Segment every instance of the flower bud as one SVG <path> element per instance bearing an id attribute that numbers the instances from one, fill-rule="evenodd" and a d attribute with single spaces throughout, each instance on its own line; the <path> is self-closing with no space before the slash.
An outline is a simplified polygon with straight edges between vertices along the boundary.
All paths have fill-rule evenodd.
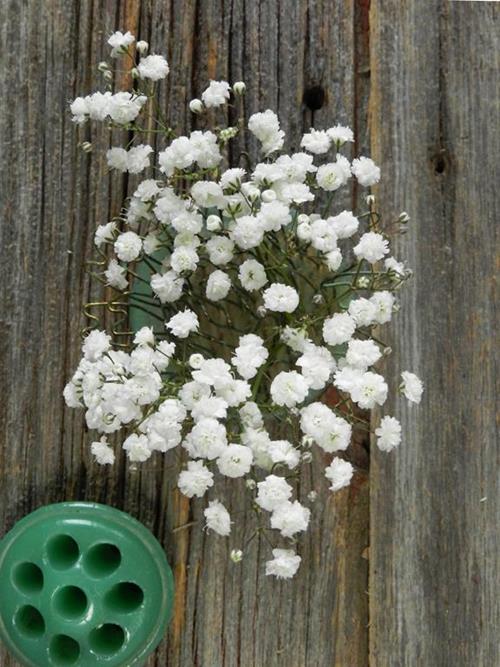
<path id="1" fill-rule="evenodd" d="M 309 216 L 306 214 L 302 213 L 298 215 L 297 220 L 299 224 L 301 223 L 305 223 L 309 222 Z"/>
<path id="2" fill-rule="evenodd" d="M 268 189 L 263 191 L 261 195 L 262 201 L 268 203 L 273 201 L 276 199 L 276 195 L 275 191 Z"/>
<path id="3" fill-rule="evenodd" d="M 239 549 L 233 549 L 230 554 L 230 556 L 231 560 L 235 563 L 240 563 L 243 558 L 243 551 Z"/>
<path id="4" fill-rule="evenodd" d="M 318 304 L 319 304 L 323 303 L 324 299 L 323 295 L 319 293 L 318 293 L 313 296 L 313 303 Z"/>
<path id="5" fill-rule="evenodd" d="M 399 216 L 398 221 L 399 219 L 399 222 L 404 224 L 409 222 L 410 221 L 410 217 L 404 210 Z"/>
<path id="6" fill-rule="evenodd" d="M 313 490 L 308 493 L 307 497 L 310 502 L 315 502 L 317 498 L 318 495 L 316 491 Z"/>
<path id="7" fill-rule="evenodd" d="M 312 453 L 309 451 L 305 452 L 304 452 L 301 457 L 302 461 L 307 463 L 312 461 Z"/>
<path id="8" fill-rule="evenodd" d="M 82 142 L 81 145 L 82 150 L 86 153 L 90 153 L 92 150 L 92 145 L 90 142 L 86 141 L 84 142 Z"/>
<path id="9" fill-rule="evenodd" d="M 210 231 L 216 231 L 220 229 L 221 227 L 221 219 L 216 215 L 209 215 L 207 219 L 207 230 Z"/>
<path id="10" fill-rule="evenodd" d="M 107 70 L 103 72 L 103 75 L 104 79 L 109 80 L 111 80 L 113 76 L 113 73 L 109 70 Z"/>
<path id="11" fill-rule="evenodd" d="M 246 480 L 246 487 L 250 490 L 252 490 L 256 488 L 256 481 L 253 479 L 250 478 Z"/>
<path id="12" fill-rule="evenodd" d="M 199 114 L 203 112 L 204 108 L 203 102 L 200 99 L 196 98 L 192 100 L 191 100 L 189 104 L 189 107 L 192 113 L 194 113 Z"/>
<path id="13" fill-rule="evenodd" d="M 132 78 L 136 79 L 139 78 L 139 73 L 137 69 L 135 67 L 131 69 L 130 73 L 132 77 Z"/>
<path id="14" fill-rule="evenodd" d="M 204 359 L 203 355 L 202 355 L 198 353 L 195 353 L 190 355 L 189 360 L 189 365 L 194 369 L 199 369 L 203 363 Z"/>
<path id="15" fill-rule="evenodd" d="M 105 61 L 101 61 L 98 65 L 98 71 L 103 72 L 109 70 L 109 66 L 107 62 Z"/>
<path id="16" fill-rule="evenodd" d="M 375 196 L 371 194 L 366 197 L 366 204 L 369 206 L 375 203 Z"/>
<path id="17" fill-rule="evenodd" d="M 267 312 L 266 308 L 262 305 L 257 308 L 257 312 L 258 316 L 263 318 L 264 317 L 266 316 Z"/>
<path id="18" fill-rule="evenodd" d="M 363 276 L 357 279 L 357 287 L 361 289 L 365 289 L 369 287 L 370 281 L 369 277 Z"/>
<path id="19" fill-rule="evenodd" d="M 392 348 L 388 346 L 383 349 L 383 355 L 385 356 L 389 356 L 392 352 Z"/>
<path id="20" fill-rule="evenodd" d="M 246 85 L 243 81 L 239 81 L 233 84 L 233 90 L 236 95 L 242 95 L 245 93 L 246 89 Z"/>
<path id="21" fill-rule="evenodd" d="M 143 55 L 148 52 L 149 46 L 148 42 L 141 40 L 137 42 L 136 47 L 138 52 L 142 55 Z"/>

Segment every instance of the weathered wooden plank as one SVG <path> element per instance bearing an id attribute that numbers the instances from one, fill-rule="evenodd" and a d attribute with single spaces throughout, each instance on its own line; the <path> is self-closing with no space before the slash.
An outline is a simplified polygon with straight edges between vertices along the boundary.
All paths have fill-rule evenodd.
<path id="1" fill-rule="evenodd" d="M 402 417 L 405 442 L 393 457 L 374 451 L 371 472 L 370 635 L 371 665 L 378 667 L 473 665 L 488 667 L 500 664 L 499 621 L 498 527 L 500 523 L 497 445 L 495 439 L 495 359 L 494 334 L 499 325 L 494 297 L 494 256 L 497 237 L 496 194 L 499 178 L 499 56 L 500 4 L 492 2 L 446 2 L 406 3 L 374 0 L 371 11 L 372 88 L 371 92 L 372 148 L 386 176 L 378 191 L 390 217 L 406 209 L 414 220 L 409 234 L 398 243 L 398 252 L 415 270 L 412 287 L 402 300 L 393 335 L 398 350 L 391 362 L 391 375 L 396 383 L 399 371 L 409 367 L 422 374 L 427 389 L 419 411 L 408 409 L 401 400 L 391 407 Z"/>
<path id="2" fill-rule="evenodd" d="M 253 539 L 241 567 L 229 566 L 226 557 L 231 546 L 242 546 L 252 533 L 251 516 L 240 487 L 220 488 L 220 492 L 242 515 L 228 544 L 202 532 L 200 524 L 179 531 L 175 528 L 200 519 L 204 503 L 189 504 L 174 488 L 178 464 L 174 457 L 157 457 L 138 470 L 126 466 L 123 457 L 111 472 L 91 463 L 81 413 L 63 408 L 61 389 L 78 361 L 82 304 L 100 294 L 85 274 L 83 260 L 90 255 L 94 227 L 117 213 L 129 184 L 120 176 L 108 177 L 103 156 L 110 137 L 96 124 L 78 133 L 68 118 L 67 100 L 101 86 L 94 64 L 106 57 L 105 35 L 118 28 L 137 30 L 160 52 L 167 52 L 172 71 L 162 102 L 175 129 L 184 131 L 200 122 L 186 111 L 186 101 L 201 92 L 209 76 L 247 81 L 246 116 L 268 106 L 278 109 L 291 146 L 297 147 L 300 132 L 312 125 L 323 127 L 334 122 L 362 123 L 367 104 L 356 104 L 354 77 L 356 45 L 354 3 L 329 0 L 202 0 L 72 0 L 6 0 L 0 4 L 1 89 L 7 92 L 0 117 L 2 191 L 1 196 L 2 370 L 0 523 L 7 530 L 19 517 L 44 503 L 76 498 L 107 502 L 131 512 L 155 532 L 166 548 L 176 576 L 177 594 L 174 618 L 167 638 L 147 665 L 185 667 L 281 667 L 363 666 L 367 655 L 367 565 L 361 555 L 367 543 L 368 489 L 366 470 L 360 470 L 351 489 L 330 497 L 319 465 L 314 466 L 301 494 L 320 484 L 326 499 L 301 550 L 305 563 L 299 578 L 291 584 L 272 583 L 263 576 L 263 564 L 269 553 L 266 543 Z M 326 89 L 326 103 L 314 112 L 302 105 L 304 90 L 317 84 Z M 90 158 L 77 149 L 77 142 L 90 140 L 95 148 Z M 13 667 L 15 663 L 0 650 L 0 664 Z M 355 459 L 363 462 L 362 446 Z"/>

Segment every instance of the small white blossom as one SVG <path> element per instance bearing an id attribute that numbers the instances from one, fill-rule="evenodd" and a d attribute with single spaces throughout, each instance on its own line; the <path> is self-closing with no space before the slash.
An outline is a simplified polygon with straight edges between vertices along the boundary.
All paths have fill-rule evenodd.
<path id="1" fill-rule="evenodd" d="M 206 90 L 202 94 L 202 100 L 207 108 L 216 107 L 225 103 L 229 98 L 231 89 L 229 83 L 225 81 L 216 81 L 212 80 Z"/>
<path id="2" fill-rule="evenodd" d="M 189 461 L 187 465 L 187 469 L 181 472 L 178 479 L 178 485 L 180 492 L 190 498 L 195 496 L 202 497 L 208 489 L 214 484 L 213 479 L 213 475 L 202 461 Z"/>
<path id="3" fill-rule="evenodd" d="M 127 262 L 134 261 L 140 255 L 142 248 L 142 240 L 135 232 L 129 231 L 130 232 L 125 232 L 119 235 L 114 244 L 114 249 L 118 258 L 122 261 Z"/>
<path id="4" fill-rule="evenodd" d="M 253 459 L 252 449 L 243 445 L 231 444 L 224 449 L 221 455 L 217 460 L 217 465 L 220 472 L 225 476 L 234 478 L 243 476 L 250 471 Z"/>
<path id="5" fill-rule="evenodd" d="M 361 157 L 353 160 L 351 167 L 352 172 L 362 186 L 368 187 L 374 185 L 380 181 L 380 168 L 369 158 L 365 157 Z"/>
<path id="6" fill-rule="evenodd" d="M 264 481 L 258 483 L 257 486 L 258 491 L 256 499 L 256 503 L 265 510 L 271 512 L 285 502 L 288 501 L 292 494 L 292 488 L 284 478 L 271 474 L 266 477 Z"/>
<path id="7" fill-rule="evenodd" d="M 330 489 L 333 491 L 337 491 L 344 487 L 349 485 L 354 471 L 353 466 L 348 462 L 336 457 L 332 461 L 330 465 L 325 470 L 325 475 L 331 483 Z"/>
<path id="8" fill-rule="evenodd" d="M 387 416 L 382 418 L 379 426 L 375 431 L 377 438 L 377 446 L 383 451 L 390 451 L 399 445 L 401 441 L 401 426 L 398 420 L 393 417 Z"/>
<path id="9" fill-rule="evenodd" d="M 212 530 L 222 536 L 226 536 L 230 534 L 231 530 L 231 521 L 229 513 L 223 504 L 217 500 L 209 501 L 208 507 L 204 511 L 207 529 Z"/>
<path id="10" fill-rule="evenodd" d="M 198 330 L 199 326 L 198 318 L 194 312 L 187 308 L 172 317 L 165 326 L 172 332 L 172 334 L 179 338 L 187 338 L 189 334 Z"/>
<path id="11" fill-rule="evenodd" d="M 115 460 L 115 454 L 113 450 L 109 445 L 106 436 L 102 436 L 99 441 L 91 442 L 91 453 L 95 458 L 96 462 L 102 465 L 110 465 L 114 464 Z"/>
<path id="12" fill-rule="evenodd" d="M 299 304 L 299 296 L 296 290 L 289 286 L 278 283 L 273 283 L 270 287 L 265 290 L 263 294 L 264 304 L 265 308 L 277 312 L 285 312 L 290 313 L 294 311 Z"/>
<path id="13" fill-rule="evenodd" d="M 420 403 L 423 392 L 423 384 L 416 374 L 407 371 L 401 372 L 402 381 L 401 390 L 405 397 L 411 402 Z"/>
<path id="14" fill-rule="evenodd" d="M 137 68 L 140 78 L 145 79 L 149 79 L 153 81 L 157 81 L 165 78 L 169 72 L 169 66 L 164 56 L 151 54 L 141 59 Z"/>
<path id="15" fill-rule="evenodd" d="M 358 243 L 354 248 L 354 252 L 359 259 L 364 259 L 370 263 L 374 263 L 384 257 L 389 251 L 388 241 L 380 234 L 373 232 L 368 232 L 363 235 Z"/>
<path id="16" fill-rule="evenodd" d="M 286 372 L 282 371 L 272 381 L 270 390 L 272 399 L 275 404 L 282 406 L 293 407 L 304 401 L 309 391 L 309 385 L 306 379 L 300 374 L 295 371 Z"/>
<path id="17" fill-rule="evenodd" d="M 293 550 L 285 549 L 272 549 L 273 559 L 266 562 L 266 575 L 273 575 L 280 579 L 290 579 L 296 574 L 301 562 L 301 557 L 296 554 Z"/>

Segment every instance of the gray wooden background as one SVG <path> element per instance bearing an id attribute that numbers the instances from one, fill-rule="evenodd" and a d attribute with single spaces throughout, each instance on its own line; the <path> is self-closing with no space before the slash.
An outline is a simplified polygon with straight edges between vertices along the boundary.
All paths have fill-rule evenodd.
<path id="1" fill-rule="evenodd" d="M 147 667 L 498 667 L 500 623 L 498 558 L 500 517 L 498 448 L 495 441 L 494 308 L 494 264 L 499 186 L 499 3 L 435 0 L 91 0 L 0 0 L 1 275 L 0 384 L 0 532 L 9 529 L 19 517 L 46 503 L 77 498 L 107 502 L 132 513 L 151 528 L 165 546 L 177 580 L 175 615 L 168 634 Z M 389 456 L 357 443 L 352 452 L 359 469 L 351 488 L 321 501 L 325 504 L 302 548 L 305 564 L 294 583 L 271 582 L 263 576 L 264 547 L 255 540 L 240 568 L 227 565 L 227 543 L 202 533 L 199 525 L 175 530 L 199 518 L 202 504 L 190 504 L 174 490 L 175 471 L 167 458 L 158 457 L 134 471 L 121 462 L 110 472 L 91 463 L 81 413 L 64 408 L 60 392 L 78 360 L 82 305 L 93 294 L 82 262 L 90 251 L 94 227 L 117 212 L 127 185 L 120 176 L 107 177 L 102 157 L 109 136 L 95 124 L 85 136 L 95 145 L 90 158 L 77 149 L 78 135 L 68 116 L 67 101 L 98 86 L 94 65 L 106 56 L 105 37 L 116 28 L 132 30 L 168 56 L 171 71 L 165 99 L 174 128 L 190 126 L 184 103 L 201 92 L 209 76 L 248 82 L 247 114 L 268 106 L 277 110 L 292 145 L 304 129 L 348 122 L 357 132 L 356 151 L 370 150 L 385 174 L 379 192 L 388 216 L 407 210 L 412 218 L 411 232 L 398 242 L 398 252 L 416 271 L 391 334 L 396 352 L 389 367 L 395 382 L 400 368 L 414 368 L 427 382 L 421 408 L 394 407 L 404 421 L 405 443 Z M 236 546 L 244 539 L 245 512 L 230 544 Z M 226 489 L 232 505 L 239 506 L 241 493 Z M 15 663 L 0 651 L 0 666 L 13 667 Z M 313 469 L 311 483 L 321 476 Z"/>

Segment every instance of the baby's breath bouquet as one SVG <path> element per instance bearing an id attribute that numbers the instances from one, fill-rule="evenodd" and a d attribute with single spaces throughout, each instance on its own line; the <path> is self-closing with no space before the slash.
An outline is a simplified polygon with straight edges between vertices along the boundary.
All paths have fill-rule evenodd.
<path id="1" fill-rule="evenodd" d="M 82 345 L 83 357 L 64 393 L 68 406 L 85 408 L 87 426 L 101 435 L 90 447 L 99 464 L 113 464 L 116 456 L 107 436 L 124 430 L 122 446 L 131 462 L 144 462 L 157 452 L 183 451 L 177 488 L 188 497 L 210 496 L 215 476 L 245 477 L 250 504 L 278 538 L 265 572 L 286 579 L 296 574 L 301 558 L 296 552 L 297 536 L 308 528 L 311 509 L 294 498 L 301 473 L 320 449 L 332 456 L 324 471 L 334 493 L 350 483 L 354 468 L 346 457 L 354 425 L 369 426 L 362 412 L 385 404 L 389 387 L 380 372 L 381 359 L 390 352 L 376 335 L 396 309 L 395 294 L 411 272 L 390 254 L 389 228 L 395 233 L 409 221 L 406 213 L 384 227 L 369 188 L 379 181 L 381 171 L 369 157 L 347 158 L 354 133 L 346 126 L 311 130 L 302 137 L 299 153 L 283 154 L 284 136 L 277 116 L 271 109 L 253 114 L 245 125 L 242 110 L 245 84 L 214 81 L 189 106 L 192 113 L 203 117 L 205 128 L 215 116 L 213 109 L 230 103 L 241 118 L 231 127 L 192 131 L 188 136 L 177 136 L 167 124 L 158 102 L 157 83 L 169 75 L 168 62 L 160 55 L 148 55 L 148 44 L 120 31 L 110 36 L 111 58 L 130 74 L 131 91 L 95 92 L 70 103 L 75 124 L 99 121 L 108 125 L 114 137 L 120 129 L 128 144 L 109 148 L 106 157 L 110 169 L 149 176 L 139 182 L 118 218 L 96 228 L 96 250 L 104 259 L 100 279 L 125 303 L 152 320 L 129 333 L 128 344 L 98 327 L 87 332 Z M 365 212 L 335 210 L 335 194 L 354 178 L 367 191 Z M 209 498 L 204 514 L 207 528 L 225 537 L 231 532 L 231 510 L 218 498 Z M 402 428 L 395 417 L 386 415 L 375 430 L 378 448 L 387 452 L 400 444 Z M 252 165 L 246 152 L 230 163 L 231 145 L 238 135 L 259 144 L 261 161 Z M 399 390 L 411 401 L 419 403 L 423 386 L 417 376 L 405 370 Z M 110 89 L 114 74 L 108 62 L 98 65 Z M 322 397 L 332 385 L 335 399 L 325 403 Z M 155 137 L 155 147 L 143 142 L 145 137 Z M 232 550 L 234 561 L 243 557 L 240 551 Z"/>

